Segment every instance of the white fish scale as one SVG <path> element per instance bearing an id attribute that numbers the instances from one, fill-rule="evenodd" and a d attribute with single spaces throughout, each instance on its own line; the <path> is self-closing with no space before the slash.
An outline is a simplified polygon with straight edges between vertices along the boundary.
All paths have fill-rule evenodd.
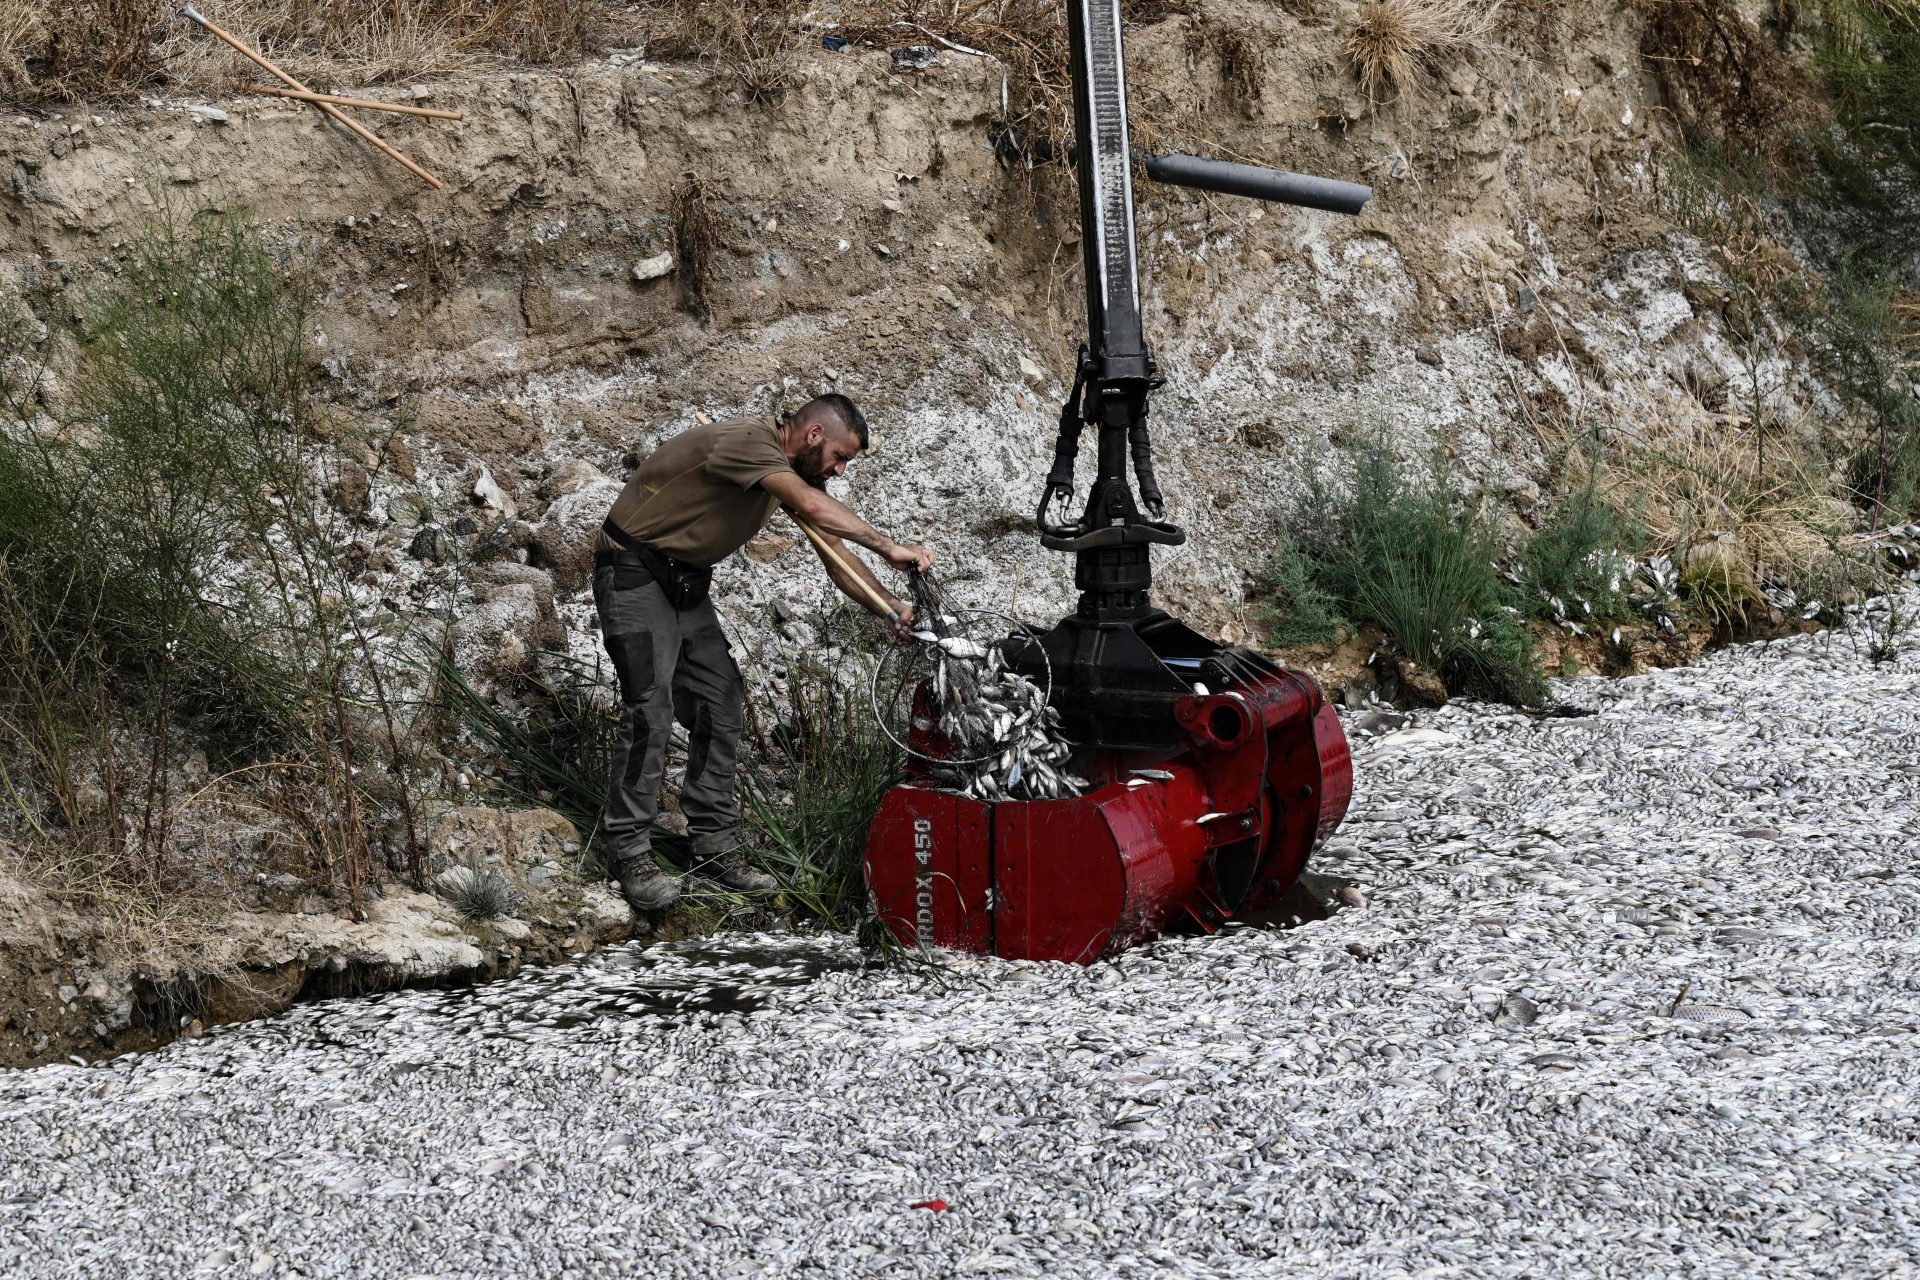
<path id="1" fill-rule="evenodd" d="M 1556 686 L 1593 716 L 1549 721 L 1459 704 L 1417 718 L 1448 738 L 1362 740 L 1354 813 L 1316 865 L 1365 884 L 1372 904 L 1290 930 L 1161 942 L 1088 969 L 946 956 L 943 973 L 859 972 L 845 940 L 763 938 L 612 954 L 476 990 L 330 1002 L 111 1064 L 0 1074 L 0 1273 L 12 1277 L 247 1274 L 339 1276 L 1140 1275 L 1219 1277 L 1903 1275 L 1920 1252 L 1920 878 L 1920 651 L 1876 668 L 1841 634 L 1717 653 L 1692 670 Z M 937 1196 L 954 1207 L 939 1215 L 906 1207 Z M 1501 1024 L 1524 1001 L 1533 1023 Z"/>

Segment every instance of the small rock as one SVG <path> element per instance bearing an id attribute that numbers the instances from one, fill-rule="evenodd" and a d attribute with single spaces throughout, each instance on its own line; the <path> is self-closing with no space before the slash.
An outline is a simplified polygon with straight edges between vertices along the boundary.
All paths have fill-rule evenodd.
<path id="1" fill-rule="evenodd" d="M 930 45 L 912 45 L 892 50 L 890 56 L 893 68 L 898 71 L 914 71 L 928 69 L 938 64 L 939 58 L 937 49 Z"/>
<path id="2" fill-rule="evenodd" d="M 520 675 L 531 668 L 536 652 L 564 641 L 565 632 L 558 619 L 552 593 L 529 583 L 513 583 L 493 588 L 482 601 L 455 622 L 452 630 L 454 657 L 460 669 L 493 680 Z"/>
<path id="3" fill-rule="evenodd" d="M 622 486 L 594 471 L 592 476 L 551 502 L 540 524 L 532 529 L 532 552 L 539 563 L 551 569 L 561 588 L 571 593 L 592 580 L 597 537 L 608 513 Z"/>
<path id="4" fill-rule="evenodd" d="M 550 503 L 589 486 L 601 484 L 607 479 L 598 468 L 582 460 L 574 459 L 559 463 L 540 483 L 538 492 L 540 497 Z"/>
<path id="5" fill-rule="evenodd" d="M 671 273 L 675 265 L 674 255 L 669 251 L 664 251 L 654 256 L 637 262 L 632 266 L 632 275 L 635 281 L 642 283 L 661 278 Z"/>
<path id="6" fill-rule="evenodd" d="M 387 503 L 388 518 L 398 525 L 408 527 L 424 524 L 432 518 L 432 502 L 427 496 L 416 491 L 405 491 L 390 498 Z"/>
<path id="7" fill-rule="evenodd" d="M 1415 706 L 1436 707 L 1445 705 L 1449 696 L 1445 683 L 1435 671 L 1404 658 L 1397 660 L 1397 673 L 1399 677 L 1402 698 Z"/>
<path id="8" fill-rule="evenodd" d="M 471 496 L 485 508 L 510 519 L 518 512 L 514 501 L 494 479 L 489 470 L 483 467 L 471 487 Z"/>
<path id="9" fill-rule="evenodd" d="M 756 563 L 766 564 L 778 559 L 797 544 L 795 539 L 782 535 L 771 534 L 759 536 L 749 541 L 744 548 L 746 555 Z"/>
<path id="10" fill-rule="evenodd" d="M 216 107 L 201 105 L 190 105 L 185 109 L 190 113 L 198 116 L 216 124 L 227 124 L 230 120 L 230 115 L 225 111 Z"/>
<path id="11" fill-rule="evenodd" d="M 427 525 L 418 530 L 408 547 L 408 554 L 417 560 L 443 565 L 449 557 L 450 548 L 446 535 L 437 526 Z"/>
<path id="12" fill-rule="evenodd" d="M 332 499 L 336 508 L 344 514 L 357 519 L 365 516 L 369 508 L 371 484 L 369 475 L 363 467 L 353 462 L 344 462 L 339 467 L 332 489 Z"/>
<path id="13" fill-rule="evenodd" d="M 1444 366 L 1443 358 L 1437 346 L 1430 342 L 1422 342 L 1415 349 L 1415 359 L 1421 363 L 1436 368 L 1440 368 Z"/>
<path id="14" fill-rule="evenodd" d="M 411 485 L 417 478 L 417 469 L 415 460 L 410 448 L 402 438 L 396 434 L 386 440 L 382 449 L 384 463 L 402 480 Z"/>

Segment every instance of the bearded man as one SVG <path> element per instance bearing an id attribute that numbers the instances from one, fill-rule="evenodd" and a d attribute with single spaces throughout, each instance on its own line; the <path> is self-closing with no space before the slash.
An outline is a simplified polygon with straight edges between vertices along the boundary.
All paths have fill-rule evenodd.
<path id="1" fill-rule="evenodd" d="M 635 470 L 610 510 L 597 542 L 593 593 L 605 645 L 618 677 L 622 707 L 614 749 L 605 825 L 609 865 L 627 902 L 637 911 L 658 911 L 680 896 L 682 879 L 656 861 L 651 843 L 667 744 L 675 718 L 690 734 L 682 801 L 696 871 L 735 891 L 765 892 L 776 886 L 772 878 L 748 865 L 742 845 L 735 773 L 744 721 L 744 686 L 708 594 L 713 567 L 756 535 L 781 506 L 823 535 L 822 564 L 842 593 L 874 612 L 875 603 L 848 574 L 859 574 L 878 599 L 890 602 L 888 621 L 902 637 L 911 630 L 911 607 L 883 587 L 864 562 L 846 550 L 844 540 L 869 548 L 899 570 L 931 568 L 931 552 L 884 536 L 825 490 L 869 443 L 869 429 L 859 409 L 843 394 L 820 395 L 784 417 L 751 417 L 698 426 L 666 440 Z"/>

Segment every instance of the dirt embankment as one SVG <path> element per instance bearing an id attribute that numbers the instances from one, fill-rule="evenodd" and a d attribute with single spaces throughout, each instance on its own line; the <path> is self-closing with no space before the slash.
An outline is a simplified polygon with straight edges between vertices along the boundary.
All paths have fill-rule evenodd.
<path id="1" fill-rule="evenodd" d="M 749 102 L 725 72 L 622 55 L 567 71 L 503 73 L 416 86 L 412 98 L 465 113 L 462 124 L 381 118 L 381 132 L 448 183 L 434 193 L 303 106 L 251 97 L 0 114 L 0 271 L 46 319 L 71 313 L 138 223 L 162 204 L 244 206 L 323 282 L 312 342 L 329 375 L 346 459 L 336 493 L 359 529 L 348 555 L 397 620 L 453 620 L 461 663 L 481 677 L 526 664 L 541 647 L 593 654 L 584 547 L 630 457 L 696 418 L 765 409 L 831 386 L 866 405 L 880 446 L 855 468 L 844 495 L 886 531 L 933 544 L 954 597 L 1044 618 L 1071 606 L 1071 564 L 1038 548 L 1030 518 L 1081 329 L 1076 214 L 1061 170 L 1007 167 L 995 150 L 1004 73 L 993 61 L 944 50 L 925 70 L 897 70 L 884 50 L 795 53 L 796 85 L 773 103 Z M 1666 139 L 1633 5 L 1592 2 L 1513 12 L 1488 43 L 1449 51 L 1420 89 L 1382 106 L 1362 97 L 1333 22 L 1270 5 L 1215 0 L 1130 37 L 1130 79 L 1140 136 L 1161 145 L 1369 182 L 1377 196 L 1357 220 L 1142 187 L 1139 213 L 1150 335 L 1169 381 L 1155 405 L 1160 478 L 1192 541 L 1158 565 L 1159 601 L 1232 640 L 1249 637 L 1245 578 L 1269 544 L 1270 521 L 1316 459 L 1361 432 L 1385 431 L 1409 457 L 1446 447 L 1466 479 L 1520 517 L 1540 511 L 1572 431 L 1706 413 L 1699 393 L 1742 372 L 1706 256 L 1651 212 L 1655 154 Z M 0 942 L 26 976 L 0 1010 L 25 1058 L 145 1042 L 188 1009 L 225 1017 L 325 988 L 324 973 L 367 968 L 366 983 L 472 977 L 619 934 L 602 902 L 556 906 L 521 938 L 464 933 L 426 900 L 394 898 L 364 937 L 314 918 L 249 916 L 250 943 L 208 958 L 205 974 L 250 973 L 229 991 L 204 975 L 139 979 L 131 962 L 103 961 L 89 923 L 36 906 Z M 831 589 L 797 538 L 777 527 L 723 569 L 715 593 L 756 677 L 778 691 L 787 650 L 821 638 Z M 1786 353 L 1769 373 L 1786 404 L 1816 405 L 1822 393 L 1805 365 Z M 480 570 L 456 568 L 484 525 L 507 530 Z"/>
<path id="2" fill-rule="evenodd" d="M 66 306 L 156 201 L 240 203 L 320 268 L 327 290 L 314 338 L 351 425 L 366 435 L 367 489 L 354 486 L 370 565 L 402 600 L 421 570 L 408 551 L 420 523 L 451 524 L 474 507 L 482 467 L 519 520 L 526 555 L 555 574 L 562 606 L 580 585 L 573 532 L 596 504 L 571 495 L 618 479 L 625 455 L 694 420 L 837 386 L 870 406 L 882 449 L 855 469 L 848 495 L 887 528 L 933 542 L 955 580 L 1044 614 L 1069 599 L 1070 571 L 1026 532 L 1080 327 L 1076 227 L 1061 172 L 1003 168 L 993 143 L 1003 73 L 994 61 L 947 52 L 928 70 L 896 71 L 884 53 L 814 50 L 796 55 L 798 84 L 773 105 L 747 103 L 725 74 L 682 64 L 598 65 L 429 85 L 415 91 L 467 121 L 380 123 L 449 188 L 434 193 L 303 107 L 266 100 L 172 102 L 0 124 L 14 183 L 0 227 L 0 262 L 44 309 Z M 1328 443 L 1379 426 L 1416 452 L 1433 442 L 1452 448 L 1471 477 L 1528 508 L 1550 481 L 1551 452 L 1576 418 L 1633 421 L 1698 409 L 1691 390 L 1736 372 L 1699 256 L 1647 212 L 1661 113 L 1640 59 L 1634 8 L 1591 3 L 1514 16 L 1488 46 L 1451 51 L 1427 85 L 1392 105 L 1367 104 L 1340 50 L 1336 24 L 1224 3 L 1134 33 L 1130 76 L 1141 133 L 1159 143 L 1372 182 L 1376 201 L 1355 221 L 1144 185 L 1139 209 L 1152 339 L 1170 379 L 1156 412 L 1163 485 L 1195 538 L 1159 570 L 1168 603 L 1230 630 L 1269 515 Z M 777 599 L 803 611 L 826 602 L 828 587 L 787 539 L 728 569 L 722 593 L 747 643 L 770 628 Z M 675 214 L 696 183 L 709 229 L 696 288 Z M 1227 78 L 1214 32 L 1230 23 L 1259 55 Z"/>

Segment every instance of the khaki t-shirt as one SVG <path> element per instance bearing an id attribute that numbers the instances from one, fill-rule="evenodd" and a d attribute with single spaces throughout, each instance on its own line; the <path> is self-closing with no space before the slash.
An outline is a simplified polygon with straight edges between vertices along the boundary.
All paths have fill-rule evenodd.
<path id="1" fill-rule="evenodd" d="M 612 506 L 608 519 L 629 535 L 667 556 L 700 567 L 711 567 L 744 545 L 769 521 L 780 503 L 759 484 L 769 476 L 793 470 L 778 439 L 776 422 L 770 417 L 753 417 L 697 426 L 666 441 L 639 465 Z M 596 550 L 611 550 L 619 546 L 602 531 L 596 540 Z"/>

